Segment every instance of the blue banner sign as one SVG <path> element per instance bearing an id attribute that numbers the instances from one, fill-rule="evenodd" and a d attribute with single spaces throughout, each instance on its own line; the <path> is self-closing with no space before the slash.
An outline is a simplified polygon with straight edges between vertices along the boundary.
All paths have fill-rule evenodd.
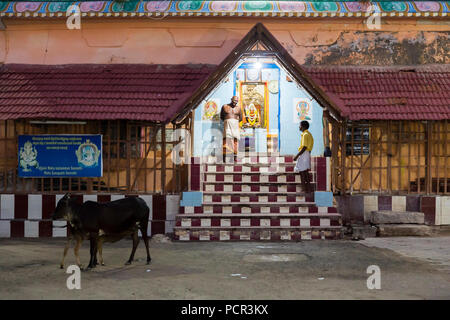
<path id="1" fill-rule="evenodd" d="M 18 171 L 20 177 L 101 177 L 103 172 L 102 157 L 102 135 L 19 135 L 18 140 Z"/>

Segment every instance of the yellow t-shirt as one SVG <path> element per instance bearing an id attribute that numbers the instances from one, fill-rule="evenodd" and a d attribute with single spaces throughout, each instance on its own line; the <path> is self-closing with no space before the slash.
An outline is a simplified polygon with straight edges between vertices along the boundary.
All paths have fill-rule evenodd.
<path id="1" fill-rule="evenodd" d="M 314 140 L 312 134 L 307 130 L 305 130 L 305 131 L 301 133 L 301 143 L 299 149 L 298 147 L 298 151 L 301 151 L 305 146 L 307 149 L 307 151 L 311 152 L 313 148 L 314 142 Z"/>

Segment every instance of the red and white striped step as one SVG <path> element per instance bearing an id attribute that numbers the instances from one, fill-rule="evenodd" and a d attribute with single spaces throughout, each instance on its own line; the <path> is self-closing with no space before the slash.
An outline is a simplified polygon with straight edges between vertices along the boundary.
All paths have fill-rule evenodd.
<path id="1" fill-rule="evenodd" d="M 342 234 L 341 227 L 329 228 L 322 227 L 314 228 L 295 228 L 283 230 L 283 229 L 267 227 L 254 227 L 242 229 L 228 228 L 221 227 L 216 229 L 208 229 L 204 230 L 198 229 L 188 229 L 176 230 L 176 240 L 185 241 L 298 241 L 303 240 L 328 239 L 332 240 L 341 238 Z"/>
<path id="2" fill-rule="evenodd" d="M 244 183 L 230 182 L 232 183 L 218 182 L 210 182 L 206 183 L 203 183 L 203 191 L 206 192 L 245 192 L 286 193 L 292 192 L 299 193 L 303 192 L 303 187 L 299 184 L 294 182 L 266 183 L 256 182 Z M 315 188 L 315 183 L 311 185 Z"/>
<path id="3" fill-rule="evenodd" d="M 215 157 L 211 156 L 206 156 L 199 158 L 200 163 L 215 164 L 227 164 L 231 162 L 239 164 L 267 164 L 284 163 L 293 164 L 293 156 L 282 156 L 277 153 L 240 153 L 237 157 L 236 161 L 229 161 L 227 158 L 224 163 L 222 158 Z"/>
<path id="4" fill-rule="evenodd" d="M 341 216 L 336 213 L 334 214 L 317 214 L 313 216 L 306 214 L 293 214 L 285 215 L 281 214 L 277 215 L 269 214 L 262 214 L 255 217 L 251 215 L 235 214 L 224 214 L 219 217 L 216 215 L 202 215 L 202 217 L 198 217 L 195 215 L 186 215 L 182 218 L 177 220 L 175 228 L 184 227 L 209 228 L 210 227 L 276 227 L 280 228 L 303 227 L 339 227 L 341 224 Z"/>
<path id="5" fill-rule="evenodd" d="M 218 173 L 212 173 L 208 172 L 203 174 L 204 179 L 204 183 L 227 182 L 235 182 L 250 183 L 254 182 L 263 183 L 294 183 L 298 184 L 301 183 L 300 175 L 292 173 L 290 174 L 284 174 L 280 173 L 274 174 L 250 173 L 236 173 L 236 172 L 224 174 Z M 314 179 L 311 181 L 314 182 Z"/>
<path id="6" fill-rule="evenodd" d="M 230 165 L 232 164 L 214 165 L 208 164 L 204 166 L 204 172 L 209 173 L 264 173 L 268 174 L 277 173 L 285 173 L 294 172 L 294 164 L 280 164 L 277 166 L 266 164 L 256 164 L 252 165 L 248 164 L 242 164 Z"/>
<path id="7" fill-rule="evenodd" d="M 292 156 L 268 155 L 257 155 L 239 159 L 234 163 L 217 163 L 215 159 L 204 159 L 197 172 L 200 178 L 200 188 L 203 192 L 203 206 L 187 206 L 181 207 L 174 228 L 176 240 L 187 241 L 268 240 L 272 241 L 279 240 L 293 241 L 319 239 L 337 239 L 341 238 L 342 219 L 336 208 L 317 206 L 311 195 L 306 195 L 303 191 L 299 174 L 294 173 L 294 164 Z M 313 160 L 311 174 L 313 189 L 316 185 L 316 167 Z"/>
<path id="8" fill-rule="evenodd" d="M 181 218 L 183 214 L 223 214 L 227 213 L 246 214 L 275 213 L 312 213 L 310 214 L 319 213 L 337 213 L 337 209 L 333 207 L 319 207 L 315 206 L 315 203 L 286 203 L 282 204 L 274 202 L 275 203 L 260 203 L 230 204 L 226 205 L 222 204 L 214 204 L 208 203 L 201 206 L 190 206 L 180 207 L 180 215 L 177 216 Z"/>
<path id="9" fill-rule="evenodd" d="M 235 202 L 274 202 L 305 202 L 305 196 L 301 193 L 297 193 L 293 192 L 289 193 L 274 193 L 276 194 L 268 193 L 247 193 L 243 192 L 223 193 L 219 193 L 204 193 L 203 198 L 204 202 L 226 203 Z"/>

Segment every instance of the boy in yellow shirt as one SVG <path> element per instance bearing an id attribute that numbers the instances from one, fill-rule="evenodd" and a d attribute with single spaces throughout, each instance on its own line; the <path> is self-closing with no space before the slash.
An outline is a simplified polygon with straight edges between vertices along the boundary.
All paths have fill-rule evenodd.
<path id="1" fill-rule="evenodd" d="M 301 143 L 298 149 L 299 153 L 294 157 L 294 161 L 296 161 L 296 165 L 294 171 L 300 173 L 302 184 L 304 192 L 309 193 L 313 192 L 310 182 L 310 178 L 308 170 L 310 169 L 310 153 L 312 150 L 314 144 L 314 140 L 312 134 L 308 131 L 309 127 L 309 123 L 306 121 L 301 121 L 299 128 L 301 132 Z"/>

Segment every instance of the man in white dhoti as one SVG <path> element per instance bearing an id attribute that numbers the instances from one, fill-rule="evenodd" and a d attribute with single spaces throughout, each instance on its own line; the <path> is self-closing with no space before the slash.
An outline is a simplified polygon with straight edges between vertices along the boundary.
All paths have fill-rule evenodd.
<path id="1" fill-rule="evenodd" d="M 309 123 L 306 121 L 301 121 L 299 128 L 302 133 L 300 146 L 298 149 L 299 153 L 294 157 L 294 161 L 296 161 L 296 165 L 294 171 L 300 173 L 302 184 L 304 192 L 309 193 L 313 191 L 311 187 L 310 180 L 309 172 L 307 171 L 311 168 L 310 161 L 310 152 L 312 151 L 314 140 L 311 133 L 308 131 L 309 127 Z"/>
<path id="2" fill-rule="evenodd" d="M 239 123 L 242 119 L 241 109 L 238 105 L 239 99 L 237 96 L 233 96 L 230 103 L 227 105 L 222 106 L 220 117 L 224 122 L 223 145 L 223 151 L 224 159 L 227 153 L 233 153 L 235 158 L 236 158 L 238 151 L 238 145 L 240 138 L 240 130 Z"/>

